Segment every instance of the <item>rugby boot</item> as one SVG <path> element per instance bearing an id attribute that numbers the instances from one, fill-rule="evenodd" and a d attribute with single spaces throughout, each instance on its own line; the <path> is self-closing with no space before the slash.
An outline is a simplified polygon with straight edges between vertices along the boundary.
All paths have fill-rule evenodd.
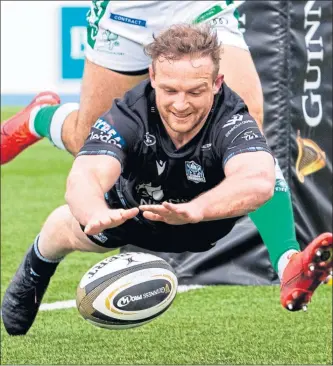
<path id="1" fill-rule="evenodd" d="M 293 254 L 282 275 L 280 299 L 282 306 L 290 311 L 307 310 L 307 305 L 310 301 L 313 294 L 316 289 L 332 272 L 333 255 L 332 250 L 332 233 L 323 233 L 316 238 L 301 252 Z"/>
<path id="2" fill-rule="evenodd" d="M 3 298 L 1 311 L 3 323 L 8 334 L 13 336 L 18 335 L 25 335 L 33 324 L 41 303 L 41 301 L 50 281 L 50 279 L 53 273 L 47 275 L 43 275 L 43 278 L 37 275 L 31 268 L 30 261 L 31 251 L 34 247 L 30 247 L 17 271 L 7 289 Z"/>
<path id="3" fill-rule="evenodd" d="M 60 99 L 58 95 L 52 92 L 47 91 L 38 94 L 28 106 L 1 124 L 1 139 L 0 143 L 1 151 L 0 155 L 1 159 L 1 165 L 10 161 L 25 149 L 40 140 L 41 138 L 32 133 L 29 128 L 29 120 L 31 112 L 36 106 L 48 106 L 60 104 Z"/>

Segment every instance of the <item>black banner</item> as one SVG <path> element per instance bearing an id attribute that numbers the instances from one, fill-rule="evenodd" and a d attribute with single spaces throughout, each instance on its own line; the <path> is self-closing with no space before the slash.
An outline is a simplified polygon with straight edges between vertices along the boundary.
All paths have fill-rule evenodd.
<path id="1" fill-rule="evenodd" d="M 280 166 L 291 189 L 296 223 L 297 237 L 303 249 L 315 236 L 326 231 L 332 231 L 332 2 L 323 0 L 301 1 L 251 1 L 243 2 L 239 8 L 241 25 L 262 83 L 264 95 L 264 129 L 269 144 L 279 161 Z M 219 241 L 217 245 L 208 252 L 175 254 L 169 253 L 155 253 L 173 266 L 181 284 L 228 284 L 261 285 L 278 283 L 278 278 L 270 263 L 267 251 L 256 228 L 248 217 L 243 217 L 235 226 L 231 233 Z M 129 245 L 122 251 L 143 251 L 139 248 Z"/>

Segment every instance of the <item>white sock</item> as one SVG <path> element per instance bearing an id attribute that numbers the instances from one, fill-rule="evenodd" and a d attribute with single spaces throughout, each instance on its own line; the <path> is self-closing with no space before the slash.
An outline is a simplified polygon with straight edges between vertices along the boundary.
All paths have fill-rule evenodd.
<path id="1" fill-rule="evenodd" d="M 36 131 L 34 127 L 34 121 L 36 116 L 39 111 L 44 105 L 38 105 L 32 109 L 30 113 L 29 124 L 29 129 L 32 134 L 38 137 L 41 137 Z"/>
<path id="2" fill-rule="evenodd" d="M 67 103 L 62 105 L 57 109 L 52 118 L 50 126 L 50 136 L 54 145 L 60 149 L 65 150 L 67 150 L 66 149 L 63 143 L 61 133 L 64 122 L 68 115 L 72 112 L 79 109 L 79 104 L 77 103 Z"/>
<path id="3" fill-rule="evenodd" d="M 294 253 L 298 253 L 298 251 L 294 249 L 291 249 L 282 254 L 278 262 L 278 275 L 281 281 L 283 273 L 285 269 L 288 264 L 291 257 Z"/>

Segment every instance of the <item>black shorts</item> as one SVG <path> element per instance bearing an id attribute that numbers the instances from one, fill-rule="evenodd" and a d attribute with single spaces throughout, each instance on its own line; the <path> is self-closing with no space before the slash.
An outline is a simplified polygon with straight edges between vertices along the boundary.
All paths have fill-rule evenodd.
<path id="1" fill-rule="evenodd" d="M 96 235 L 87 235 L 89 239 L 98 245 L 107 248 L 114 249 L 122 247 L 128 244 L 132 244 L 141 248 L 157 252 L 163 252 L 180 253 L 188 251 L 195 252 L 202 252 L 210 249 L 217 243 L 214 241 L 209 243 L 205 240 L 197 240 L 197 238 L 190 238 L 186 230 L 179 230 L 177 226 L 176 231 L 171 228 L 166 230 L 153 228 L 142 223 L 137 222 L 132 219 L 117 227 L 111 229 L 107 229 Z M 82 231 L 85 227 L 81 225 Z"/>

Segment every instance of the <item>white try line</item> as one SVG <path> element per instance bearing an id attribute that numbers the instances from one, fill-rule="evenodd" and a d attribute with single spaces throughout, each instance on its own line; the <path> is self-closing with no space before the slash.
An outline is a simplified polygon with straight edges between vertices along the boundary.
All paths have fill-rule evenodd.
<path id="1" fill-rule="evenodd" d="M 45 303 L 41 304 L 40 309 L 42 311 L 59 310 L 72 308 L 76 307 L 76 301 L 74 300 L 69 300 L 65 301 L 59 301 L 52 303 Z M 181 293 L 193 290 L 200 289 L 205 287 L 207 286 L 195 285 L 181 285 L 179 286 L 178 287 L 178 293 Z"/>

